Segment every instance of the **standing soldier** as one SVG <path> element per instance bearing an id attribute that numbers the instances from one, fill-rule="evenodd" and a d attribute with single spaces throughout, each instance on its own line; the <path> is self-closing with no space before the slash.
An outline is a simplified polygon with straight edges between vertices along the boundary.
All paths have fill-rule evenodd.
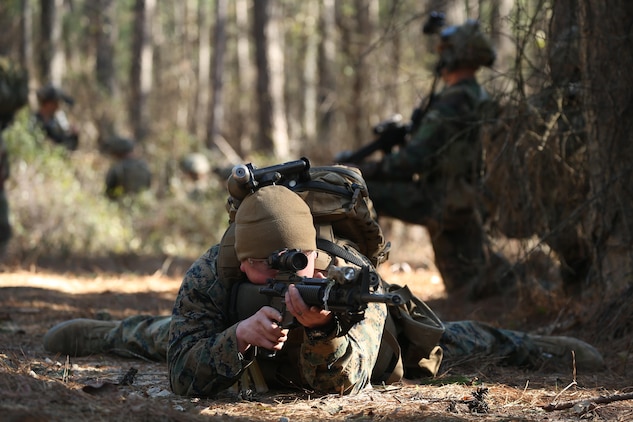
<path id="1" fill-rule="evenodd" d="M 8 153 L 4 143 L 2 131 L 12 122 L 15 112 L 26 104 L 28 99 L 28 78 L 26 72 L 17 68 L 6 57 L 0 57 L 0 258 L 3 256 L 12 234 L 12 230 L 9 220 L 9 206 L 5 191 L 5 183 L 9 176 L 9 166 Z"/>
<path id="2" fill-rule="evenodd" d="M 475 289 L 471 293 L 476 293 L 486 281 L 482 276 L 489 260 L 500 258 L 488 252 L 480 213 L 479 196 L 482 168 L 482 148 L 479 133 L 484 117 L 484 111 L 491 102 L 487 94 L 477 81 L 474 74 L 483 66 L 492 66 L 496 56 L 491 44 L 480 30 L 478 22 L 470 20 L 462 25 L 448 27 L 441 31 L 438 47 L 439 58 L 436 68 L 437 75 L 443 82 L 444 88 L 432 97 L 425 109 L 413 113 L 409 142 L 398 150 L 385 154 L 381 160 L 361 163 L 360 167 L 368 184 L 368 190 L 379 215 L 393 217 L 410 223 L 425 225 L 429 232 L 435 254 L 435 260 L 449 294 L 467 285 Z"/>
<path id="3" fill-rule="evenodd" d="M 106 144 L 107 151 L 115 158 L 116 162 L 112 164 L 106 175 L 106 195 L 111 199 L 118 199 L 125 195 L 136 193 L 149 189 L 151 185 L 152 175 L 147 162 L 134 154 L 135 143 L 130 139 L 119 137 L 115 137 Z"/>

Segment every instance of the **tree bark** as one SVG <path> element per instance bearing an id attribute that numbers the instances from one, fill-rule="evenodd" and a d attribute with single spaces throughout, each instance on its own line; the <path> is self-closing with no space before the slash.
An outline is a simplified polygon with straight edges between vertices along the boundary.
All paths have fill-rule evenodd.
<path id="1" fill-rule="evenodd" d="M 263 152 L 272 152 L 274 148 L 273 139 L 273 103 L 271 89 L 271 74 L 268 51 L 269 37 L 268 27 L 270 18 L 269 13 L 269 0 L 256 0 L 254 3 L 253 16 L 256 64 L 257 72 L 257 86 L 256 84 L 258 111 L 257 114 L 258 128 L 257 141 L 254 148 Z"/>
<path id="2" fill-rule="evenodd" d="M 319 13 L 319 4 L 315 1 L 311 0 L 306 2 L 305 21 L 303 28 L 305 35 L 305 58 L 303 72 L 303 112 L 302 125 L 303 131 L 302 135 L 307 145 L 311 145 L 315 143 L 317 132 L 316 118 L 317 116 L 317 79 L 318 75 L 317 71 L 319 36 L 317 29 L 317 25 Z"/>
<path id="3" fill-rule="evenodd" d="M 633 144 L 630 139 L 633 127 L 633 73 L 627 70 L 633 68 L 633 41 L 629 23 L 633 21 L 633 3 L 627 0 L 604 2 L 579 0 L 579 8 L 581 69 L 583 92 L 583 100 L 588 131 L 591 213 L 589 217 L 589 226 L 593 245 L 596 288 L 608 293 L 620 290 L 630 282 L 633 269 L 633 197 L 631 193 L 632 180 Z"/>
<path id="4" fill-rule="evenodd" d="M 210 19 L 211 13 L 208 0 L 198 0 L 198 15 L 197 19 L 198 25 L 198 52 L 197 75 L 196 106 L 194 131 L 201 141 L 206 139 L 207 125 L 207 118 L 209 111 L 210 74 L 211 62 L 211 40 Z"/>
<path id="5" fill-rule="evenodd" d="M 254 90 L 254 84 L 252 68 L 252 62 L 250 54 L 250 45 L 248 17 L 248 0 L 234 0 L 235 7 L 236 41 L 236 54 L 239 98 L 238 99 L 238 121 L 241 122 L 236 131 L 238 141 L 237 146 L 238 153 L 252 149 L 252 141 L 253 121 L 252 117 L 253 113 L 252 98 L 251 94 Z"/>
<path id="6" fill-rule="evenodd" d="M 116 88 L 115 65 L 114 61 L 115 55 L 115 46 L 117 38 L 117 23 L 115 13 L 116 9 L 114 0 L 97 0 L 97 13 L 95 25 L 96 31 L 95 37 L 96 51 L 95 72 L 97 81 L 99 86 L 108 97 L 112 97 L 115 93 Z"/>
<path id="7" fill-rule="evenodd" d="M 218 138 L 222 136 L 222 127 L 224 120 L 224 82 L 225 54 L 227 38 L 226 32 L 227 16 L 227 0 L 216 0 L 215 5 L 215 17 L 213 61 L 211 80 L 212 94 L 212 106 L 209 111 L 209 116 L 207 132 L 207 146 L 210 148 L 220 142 Z"/>
<path id="8" fill-rule="evenodd" d="M 22 0 L 20 14 L 21 17 L 20 22 L 21 41 L 20 42 L 20 60 L 21 66 L 25 69 L 32 69 L 33 51 L 32 24 L 32 12 L 31 7 L 32 3 L 28 0 Z M 33 72 L 29 72 L 30 86 L 33 79 Z"/>
<path id="9" fill-rule="evenodd" d="M 266 48 L 270 70 L 270 94 L 272 110 L 272 139 L 275 156 L 282 160 L 287 160 L 298 153 L 298 145 L 295 143 L 290 143 L 286 113 L 285 96 L 285 70 L 284 47 L 284 35 L 283 28 L 281 24 L 282 16 L 281 3 L 276 1 L 269 3 L 270 18 L 266 27 L 267 37 L 268 41 Z"/>
<path id="10" fill-rule="evenodd" d="M 152 87 L 153 59 L 153 51 L 152 26 L 156 4 L 156 0 L 136 0 L 134 7 L 134 31 L 132 43 L 132 61 L 130 81 L 130 117 L 135 139 L 141 143 L 146 136 L 148 131 L 149 112 L 147 104 L 147 100 Z"/>
<path id="11" fill-rule="evenodd" d="M 330 150 L 335 147 L 340 148 L 340 144 L 334 142 L 332 134 L 337 96 L 336 80 L 335 76 L 336 48 L 335 38 L 336 32 L 336 21 L 335 0 L 323 0 L 321 3 L 321 11 L 319 15 L 319 25 L 321 40 L 319 47 L 318 72 L 319 77 L 318 100 L 319 109 L 317 135 L 320 143 Z M 334 151 L 330 151 L 331 156 Z"/>
<path id="12" fill-rule="evenodd" d="M 61 85 L 64 68 L 64 52 L 61 44 L 62 38 L 62 19 L 64 7 L 63 0 L 41 0 L 40 32 L 39 55 L 39 79 L 45 83 L 50 82 L 56 85 Z"/>
<path id="13" fill-rule="evenodd" d="M 0 26 L 2 29 L 2 35 L 0 38 L 0 55 L 7 56 L 13 55 L 12 54 L 14 46 L 18 44 L 17 41 L 20 34 L 18 23 L 15 18 L 15 14 L 11 12 L 11 5 L 6 1 L 1 3 L 0 4 Z"/>

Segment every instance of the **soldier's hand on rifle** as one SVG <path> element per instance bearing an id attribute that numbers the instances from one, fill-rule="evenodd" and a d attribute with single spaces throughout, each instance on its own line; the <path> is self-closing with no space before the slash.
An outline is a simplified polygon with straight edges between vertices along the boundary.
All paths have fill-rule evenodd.
<path id="1" fill-rule="evenodd" d="M 307 328 L 316 328 L 326 325 L 332 321 L 333 316 L 330 311 L 328 311 L 316 306 L 308 306 L 303 300 L 299 291 L 295 286 L 291 284 L 288 289 L 285 295 L 285 300 L 287 311 L 291 313 L 300 324 Z M 322 274 L 317 273 L 314 278 L 325 278 Z"/>
<path id="2" fill-rule="evenodd" d="M 252 346 L 256 346 L 270 350 L 281 350 L 284 344 L 287 340 L 288 329 L 282 329 L 278 323 L 283 320 L 280 312 L 273 308 L 268 306 L 264 306 L 258 310 L 255 314 L 239 323 L 236 329 L 236 334 L 238 345 L 238 349 L 242 354 Z"/>

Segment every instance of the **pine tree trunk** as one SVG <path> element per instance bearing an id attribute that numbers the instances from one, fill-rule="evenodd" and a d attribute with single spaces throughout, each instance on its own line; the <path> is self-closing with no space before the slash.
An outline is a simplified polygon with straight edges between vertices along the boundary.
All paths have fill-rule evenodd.
<path id="1" fill-rule="evenodd" d="M 134 7 L 134 29 L 132 44 L 132 62 L 130 80 L 130 117 L 135 139 L 140 142 L 146 137 L 148 130 L 149 111 L 147 104 L 147 100 L 152 87 L 153 59 L 153 51 L 152 26 L 156 4 L 156 0 L 136 0 Z"/>
<path id="2" fill-rule="evenodd" d="M 580 47 L 584 94 L 585 118 L 588 130 L 591 212 L 589 224 L 595 257 L 594 266 L 598 291 L 615 292 L 630 284 L 633 266 L 633 197 L 631 190 L 633 179 L 633 144 L 630 137 L 633 131 L 633 85 L 633 41 L 630 24 L 633 20 L 633 3 L 627 0 L 616 0 L 608 2 L 597 2 L 589 0 L 579 0 Z"/>

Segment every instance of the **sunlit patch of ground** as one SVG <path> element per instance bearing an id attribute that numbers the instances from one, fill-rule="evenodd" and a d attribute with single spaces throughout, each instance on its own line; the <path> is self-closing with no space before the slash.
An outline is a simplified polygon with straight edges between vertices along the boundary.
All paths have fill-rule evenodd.
<path id="1" fill-rule="evenodd" d="M 492 362 L 479 362 L 467 368 L 453 368 L 433 380 L 418 380 L 388 387 L 378 386 L 357 396 L 316 395 L 309 392 L 227 393 L 212 399 L 194 399 L 175 396 L 170 392 L 166 364 L 102 355 L 79 358 L 53 355 L 43 350 L 42 337 L 51 325 L 71 318 L 105 316 L 117 319 L 141 313 L 169 315 L 183 274 L 173 276 L 70 272 L 61 274 L 34 269 L 30 270 L 17 269 L 0 272 L 0 419 L 10 421 L 134 421 L 139 420 L 190 421 L 194 420 L 269 421 L 359 420 L 438 421 L 578 421 L 582 417 L 596 421 L 633 421 L 633 401 L 625 400 L 603 403 L 590 410 L 590 398 L 622 396 L 633 392 L 627 358 L 603 348 L 610 369 L 602 373 L 566 372 L 535 372 L 498 367 Z M 524 329 L 561 322 L 562 311 L 552 316 L 544 299 L 533 296 L 499 297 L 473 303 L 460 296 L 447 297 L 440 277 L 433 265 L 432 251 L 423 231 L 413 229 L 403 245 L 395 245 L 389 260 L 378 269 L 387 282 L 408 286 L 445 320 L 478 319 L 494 324 L 501 323 Z M 469 404 L 480 389 L 485 389 L 486 414 L 473 414 Z M 571 408 L 547 412 L 542 407 L 551 403 L 572 403 Z M 120 382 L 132 367 L 137 371 L 132 385 L 124 385 Z"/>

